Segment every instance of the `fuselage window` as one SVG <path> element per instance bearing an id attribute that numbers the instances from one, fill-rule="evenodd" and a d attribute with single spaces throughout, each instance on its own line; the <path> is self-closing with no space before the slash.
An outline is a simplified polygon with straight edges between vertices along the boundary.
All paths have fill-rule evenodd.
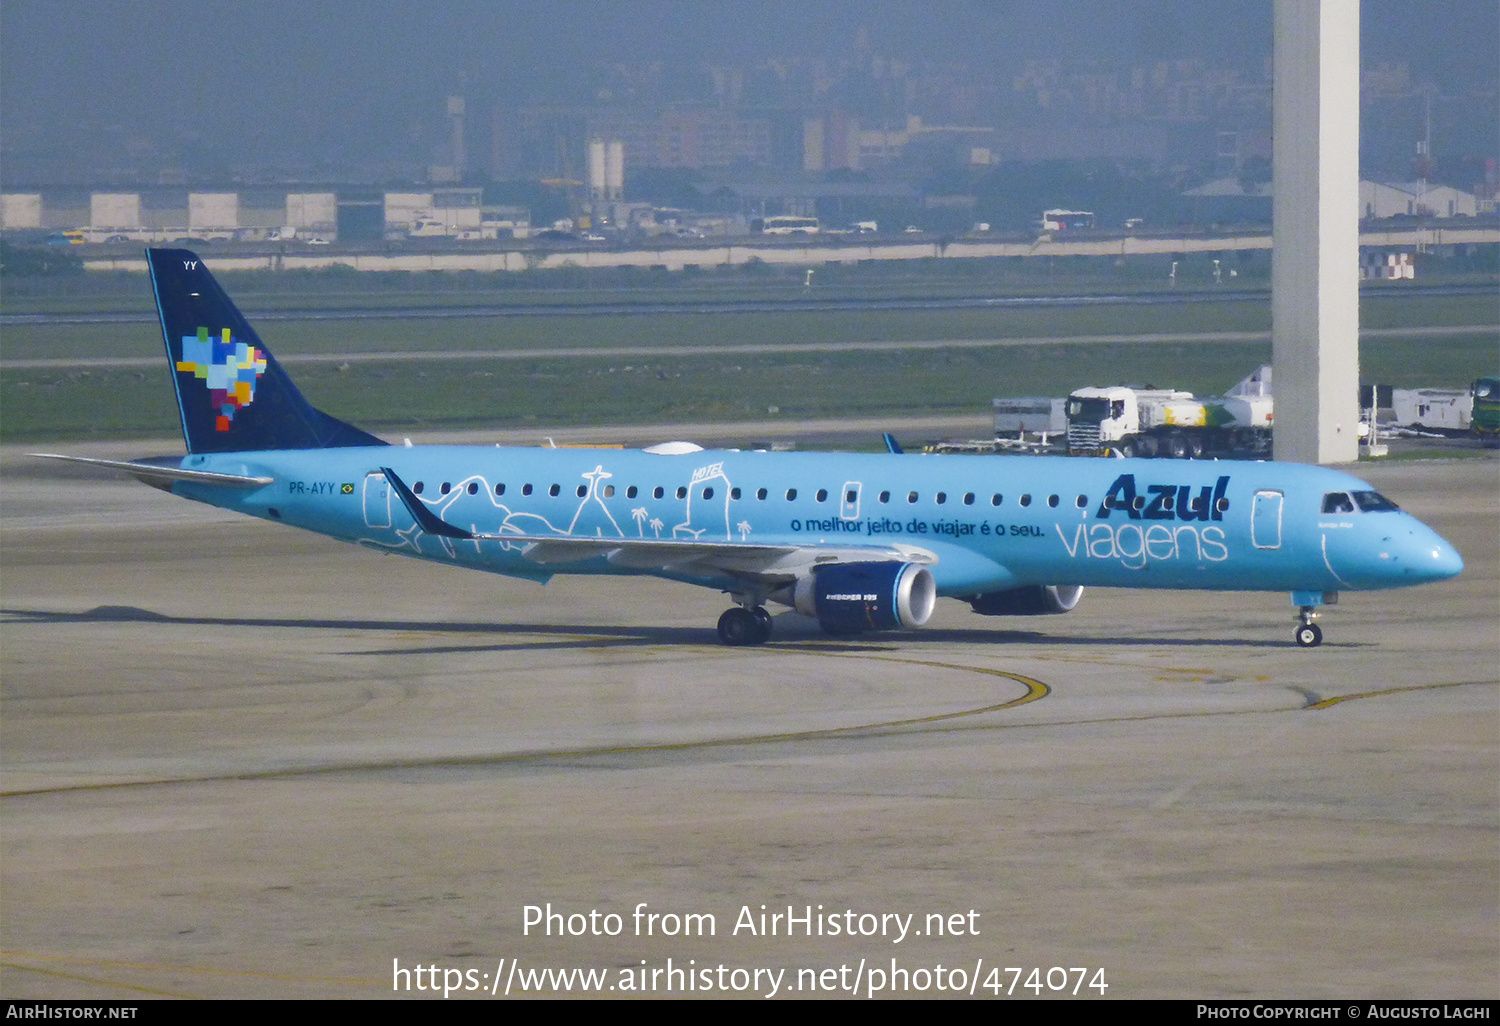
<path id="1" fill-rule="evenodd" d="M 938 492 L 935 496 L 935 502 L 940 505 L 945 504 L 947 497 L 945 492 Z"/>
<path id="2" fill-rule="evenodd" d="M 918 492 L 914 491 L 909 492 L 907 500 L 909 504 L 913 504 L 917 502 L 919 497 Z"/>
<path id="3" fill-rule="evenodd" d="M 467 487 L 468 494 L 473 495 L 477 494 L 478 490 L 478 484 L 475 482 L 470 482 Z"/>
<path id="4" fill-rule="evenodd" d="M 704 488 L 702 494 L 702 498 L 706 500 L 712 499 L 714 492 L 712 488 Z"/>
<path id="5" fill-rule="evenodd" d="M 996 493 L 992 495 L 991 502 L 992 506 L 998 507 L 1003 503 L 1003 495 L 1000 493 Z"/>
<path id="6" fill-rule="evenodd" d="M 612 485 L 606 485 L 604 488 L 604 498 L 612 498 L 615 494 L 615 487 Z"/>
<path id="7" fill-rule="evenodd" d="M 506 486 L 503 482 L 501 483 L 497 483 L 495 487 L 495 493 L 497 496 L 501 496 L 505 494 Z"/>
<path id="8" fill-rule="evenodd" d="M 1075 500 L 1075 506 L 1080 509 L 1086 508 L 1088 504 L 1088 499 L 1086 495 L 1079 494 Z"/>
<path id="9" fill-rule="evenodd" d="M 1051 508 L 1056 508 L 1059 504 L 1059 496 L 1055 494 L 1049 495 L 1047 502 L 1050 509 Z"/>
<path id="10" fill-rule="evenodd" d="M 414 494 L 422 494 L 424 487 L 424 483 L 421 481 L 417 481 L 414 485 L 413 490 Z"/>
<path id="11" fill-rule="evenodd" d="M 1031 500 L 1030 494 L 1022 494 L 1018 500 L 1021 507 L 1029 507 Z"/>
<path id="12" fill-rule="evenodd" d="M 685 486 L 679 486 L 676 491 L 676 498 L 683 499 L 687 497 L 687 490 Z"/>
<path id="13" fill-rule="evenodd" d="M 532 494 L 533 490 L 533 485 L 529 483 L 523 485 L 522 491 L 523 496 L 528 496 Z"/>
<path id="14" fill-rule="evenodd" d="M 797 496 L 797 490 L 794 488 L 787 490 L 786 495 L 787 501 L 794 501 Z"/>
<path id="15" fill-rule="evenodd" d="M 638 494 L 638 487 L 633 485 L 627 487 L 626 496 L 628 499 L 632 499 L 636 498 Z"/>
<path id="16" fill-rule="evenodd" d="M 653 497 L 657 499 L 663 498 L 664 494 L 664 488 L 658 485 L 653 492 Z"/>
<path id="17" fill-rule="evenodd" d="M 1215 504 L 1215 509 L 1221 513 L 1227 512 L 1229 508 L 1229 500 L 1225 497 L 1220 497 Z M 1144 501 L 1139 499 L 1136 501 Z"/>
<path id="18" fill-rule="evenodd" d="M 730 496 L 732 500 L 739 500 L 741 497 L 741 489 L 736 486 L 731 489 Z"/>
<path id="19" fill-rule="evenodd" d="M 445 495 L 449 493 L 451 489 L 451 486 L 449 482 L 443 482 L 440 488 L 440 493 Z"/>
<path id="20" fill-rule="evenodd" d="M 560 493 L 560 485 L 554 483 L 549 489 L 549 495 L 556 498 Z"/>
<path id="21" fill-rule="evenodd" d="M 816 493 L 816 501 L 820 503 L 825 502 L 828 494 L 826 489 L 819 489 Z"/>
<path id="22" fill-rule="evenodd" d="M 966 493 L 963 498 L 963 503 L 966 505 L 973 505 L 975 501 L 975 493 Z"/>
<path id="23" fill-rule="evenodd" d="M 759 500 L 766 500 L 768 496 L 768 490 L 765 488 L 759 488 L 756 493 L 756 498 Z"/>
<path id="24" fill-rule="evenodd" d="M 879 492 L 878 501 L 883 504 L 889 502 L 891 493 L 888 491 Z"/>
<path id="25" fill-rule="evenodd" d="M 578 485 L 576 491 L 577 497 L 584 498 L 587 494 L 587 485 Z"/>
<path id="26" fill-rule="evenodd" d="M 851 489 L 846 491 L 845 496 L 845 502 L 851 504 L 857 502 L 858 498 L 858 491 Z"/>

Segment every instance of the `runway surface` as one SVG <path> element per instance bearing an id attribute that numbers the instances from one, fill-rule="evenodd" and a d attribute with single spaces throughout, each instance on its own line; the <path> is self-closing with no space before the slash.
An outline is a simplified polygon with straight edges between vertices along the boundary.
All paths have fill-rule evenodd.
<path id="1" fill-rule="evenodd" d="M 1500 463 L 1489 458 L 1359 467 L 1357 472 L 1448 537 L 1468 563 L 1456 581 L 1409 591 L 1347 594 L 1325 617 L 1322 649 L 1297 650 L 1287 596 L 1090 590 L 1072 616 L 990 619 L 944 601 L 928 631 L 834 642 L 785 614 L 764 649 L 725 650 L 713 638 L 723 597 L 660 581 L 558 579 L 546 587 L 387 557 L 188 503 L 134 483 L 50 476 L 7 457 L 0 486 L 0 896 L 0 989 L 7 997 L 388 996 L 430 997 L 457 981 L 454 997 L 533 982 L 543 993 L 586 993 L 586 979 L 526 976 L 537 970 L 599 970 L 602 993 L 729 993 L 788 996 L 873 990 L 919 997 L 972 988 L 975 996 L 1053 994 L 1119 997 L 1500 997 L 1500 545 Z"/>

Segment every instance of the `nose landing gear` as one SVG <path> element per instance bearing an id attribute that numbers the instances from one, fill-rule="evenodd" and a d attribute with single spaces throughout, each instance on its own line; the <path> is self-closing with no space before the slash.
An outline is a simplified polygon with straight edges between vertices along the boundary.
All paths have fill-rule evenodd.
<path id="1" fill-rule="evenodd" d="M 1292 592 L 1292 603 L 1298 606 L 1298 612 L 1294 618 L 1297 624 L 1294 633 L 1294 640 L 1298 646 L 1307 648 L 1316 647 L 1322 643 L 1323 635 L 1321 630 L 1314 621 L 1319 617 L 1318 607 L 1326 604 L 1330 605 L 1337 604 L 1338 592 Z"/>
<path id="2" fill-rule="evenodd" d="M 1295 630 L 1294 637 L 1297 644 L 1302 647 L 1316 647 L 1322 643 L 1322 631 L 1316 624 L 1311 622 L 1311 617 L 1318 615 L 1310 611 L 1304 611 L 1299 617 L 1299 624 Z"/>

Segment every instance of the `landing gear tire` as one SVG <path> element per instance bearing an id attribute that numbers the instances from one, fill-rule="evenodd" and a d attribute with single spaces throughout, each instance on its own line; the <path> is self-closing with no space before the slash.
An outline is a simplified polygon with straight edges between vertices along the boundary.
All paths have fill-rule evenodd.
<path id="1" fill-rule="evenodd" d="M 717 630 L 720 640 L 726 645 L 734 647 L 762 644 L 770 637 L 770 615 L 762 608 L 758 607 L 754 611 L 736 607 L 725 611 L 718 621 Z"/>
<path id="2" fill-rule="evenodd" d="M 1318 647 L 1322 641 L 1322 630 L 1315 624 L 1300 624 L 1295 630 L 1294 637 L 1298 647 Z"/>

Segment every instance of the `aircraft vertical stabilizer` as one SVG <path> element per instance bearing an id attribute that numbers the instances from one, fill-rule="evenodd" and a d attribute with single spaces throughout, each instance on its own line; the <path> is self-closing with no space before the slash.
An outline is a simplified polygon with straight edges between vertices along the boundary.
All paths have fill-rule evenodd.
<path id="1" fill-rule="evenodd" d="M 148 249 L 147 257 L 188 449 L 191 453 L 232 452 L 386 445 L 382 440 L 320 411 L 307 402 L 197 256 L 186 250 Z"/>

